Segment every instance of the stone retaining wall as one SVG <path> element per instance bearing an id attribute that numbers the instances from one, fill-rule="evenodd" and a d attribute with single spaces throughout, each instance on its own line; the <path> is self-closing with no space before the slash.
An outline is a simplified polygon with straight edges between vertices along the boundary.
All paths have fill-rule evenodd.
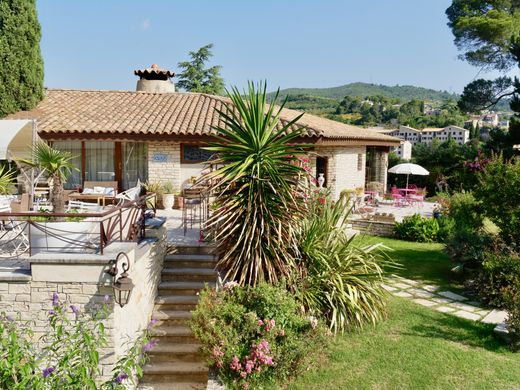
<path id="1" fill-rule="evenodd" d="M 365 233 L 369 233 L 378 236 L 390 237 L 393 236 L 394 224 L 393 222 L 388 222 L 358 219 L 350 220 L 352 225 L 352 229 Z"/>
<path id="2" fill-rule="evenodd" d="M 52 307 L 52 297 L 55 292 L 59 293 L 60 302 L 65 302 L 69 305 L 74 304 L 82 310 L 86 307 L 102 303 L 105 296 L 109 296 L 109 317 L 104 321 L 108 340 L 108 347 L 100 350 L 100 362 L 104 379 L 110 378 L 114 363 L 127 352 L 135 340 L 147 326 L 151 318 L 156 294 L 160 280 L 165 250 L 165 228 L 155 229 L 155 238 L 145 240 L 139 244 L 130 242 L 109 244 L 103 255 L 42 253 L 30 258 L 31 272 L 0 272 L 0 311 L 22 321 L 32 321 L 32 326 L 37 340 L 48 331 L 49 311 Z M 125 252 L 130 260 L 130 269 L 128 273 L 134 284 L 129 301 L 123 308 L 114 303 L 112 280 L 105 270 L 109 269 L 119 252 Z"/>

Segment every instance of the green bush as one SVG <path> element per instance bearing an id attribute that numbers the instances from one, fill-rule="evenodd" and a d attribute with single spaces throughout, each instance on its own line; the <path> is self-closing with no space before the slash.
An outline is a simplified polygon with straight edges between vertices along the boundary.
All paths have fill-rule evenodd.
<path id="1" fill-rule="evenodd" d="M 423 217 L 416 213 L 415 215 L 404 218 L 402 222 L 396 222 L 394 228 L 394 233 L 397 238 L 409 241 L 422 242 L 434 242 L 438 241 L 438 236 L 440 228 L 437 220 L 431 218 Z"/>
<path id="2" fill-rule="evenodd" d="M 514 351 L 520 351 L 520 285 L 517 284 L 515 290 L 510 292 L 507 299 L 506 308 L 508 312 L 508 318 L 506 321 L 511 339 L 511 346 Z"/>
<path id="3" fill-rule="evenodd" d="M 505 308 L 510 296 L 515 287 L 520 285 L 520 258 L 517 254 L 497 253 L 487 252 L 485 258 L 482 264 L 482 269 L 475 281 L 475 287 L 481 298 L 484 302 L 494 307 Z"/>
<path id="4" fill-rule="evenodd" d="M 355 244 L 354 237 L 349 238 L 346 233 L 346 219 L 350 210 L 347 198 L 343 197 L 334 204 L 326 194 L 319 193 L 308 197 L 309 204 L 307 216 L 301 220 L 297 236 L 301 261 L 301 277 L 292 285 L 303 305 L 310 313 L 324 318 L 333 332 L 342 332 L 353 326 L 361 326 L 367 323 L 374 323 L 384 317 L 386 305 L 386 295 L 381 286 L 383 275 L 382 267 L 390 262 L 381 250 L 381 244 L 362 247 Z"/>
<path id="5" fill-rule="evenodd" d="M 277 382 L 282 383 L 299 371 L 312 353 L 321 350 L 325 340 L 323 329 L 314 318 L 305 318 L 301 313 L 299 306 L 293 296 L 283 287 L 260 283 L 255 287 L 240 287 L 234 282 L 229 282 L 219 291 L 207 288 L 201 292 L 199 303 L 193 314 L 190 325 L 196 337 L 202 343 L 202 350 L 207 358 L 208 364 L 217 370 L 220 378 L 231 388 L 272 388 Z"/>
<path id="6" fill-rule="evenodd" d="M 445 247 L 445 251 L 448 255 L 455 265 L 454 271 L 458 271 L 463 272 L 471 270 L 476 270 L 480 268 L 488 252 L 498 251 L 501 245 L 499 240 L 494 236 L 484 232 L 477 232 L 464 230 L 460 230 L 453 233 L 446 242 Z"/>
<path id="7" fill-rule="evenodd" d="M 480 202 L 476 200 L 472 193 L 466 192 L 459 192 L 454 194 L 450 197 L 448 209 L 448 214 L 454 223 L 454 229 L 457 231 L 465 230 L 470 231 L 479 231 L 483 226 L 484 217 L 481 211 L 481 206 Z"/>

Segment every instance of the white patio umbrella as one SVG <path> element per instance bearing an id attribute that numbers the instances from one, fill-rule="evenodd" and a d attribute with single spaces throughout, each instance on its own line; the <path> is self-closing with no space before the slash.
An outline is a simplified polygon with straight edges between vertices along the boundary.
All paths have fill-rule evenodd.
<path id="1" fill-rule="evenodd" d="M 406 188 L 408 188 L 409 175 L 423 175 L 421 176 L 429 175 L 429 171 L 419 165 L 410 163 L 399 164 L 394 166 L 388 170 L 389 173 L 400 174 L 407 174 Z"/>

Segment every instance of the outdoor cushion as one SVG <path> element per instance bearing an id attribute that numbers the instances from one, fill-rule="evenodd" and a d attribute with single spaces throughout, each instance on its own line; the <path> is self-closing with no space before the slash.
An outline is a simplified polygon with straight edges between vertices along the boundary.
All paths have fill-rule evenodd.
<path id="1" fill-rule="evenodd" d="M 114 196 L 115 194 L 115 189 L 112 187 L 104 187 L 104 195 L 110 196 Z"/>
<path id="2" fill-rule="evenodd" d="M 97 186 L 96 185 L 93 189 L 93 192 L 96 194 L 104 194 L 105 190 L 105 187 Z"/>

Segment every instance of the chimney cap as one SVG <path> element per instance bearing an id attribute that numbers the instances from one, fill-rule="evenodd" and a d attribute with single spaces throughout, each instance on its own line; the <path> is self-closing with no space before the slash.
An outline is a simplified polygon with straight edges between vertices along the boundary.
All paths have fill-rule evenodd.
<path id="1" fill-rule="evenodd" d="M 140 69 L 134 70 L 134 74 L 141 77 L 144 77 L 152 75 L 163 76 L 170 78 L 175 76 L 175 73 L 166 69 L 162 69 L 156 64 L 152 64 L 151 67 L 144 69 Z"/>

